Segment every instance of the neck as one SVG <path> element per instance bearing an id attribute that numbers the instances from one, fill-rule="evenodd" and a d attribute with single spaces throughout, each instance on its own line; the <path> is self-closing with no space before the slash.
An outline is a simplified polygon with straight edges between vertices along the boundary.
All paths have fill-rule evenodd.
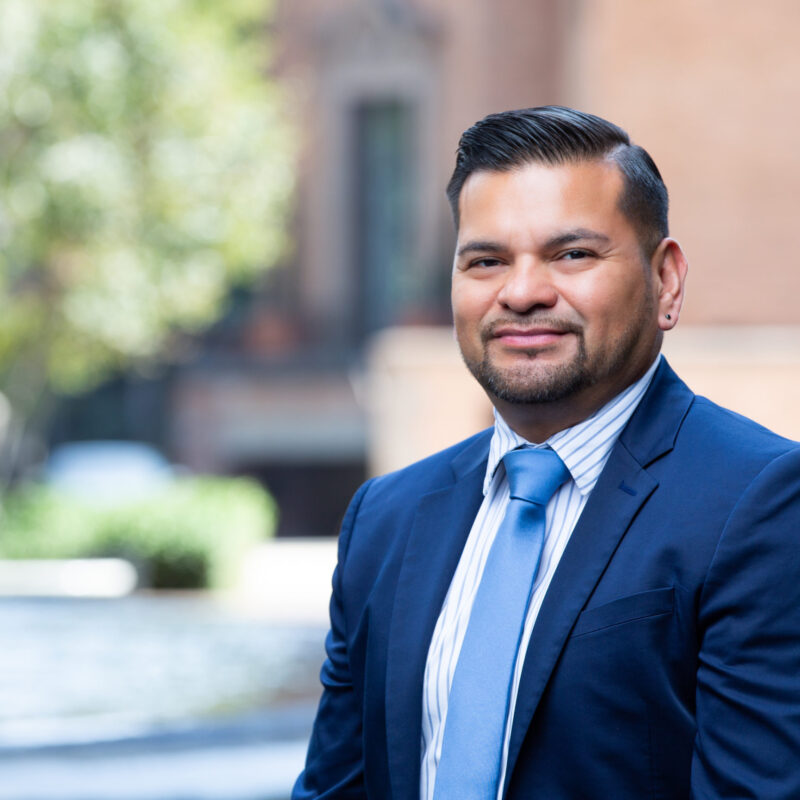
<path id="1" fill-rule="evenodd" d="M 583 408 L 573 403 L 566 403 L 562 400 L 549 403 L 523 404 L 515 404 L 492 398 L 495 407 L 511 429 L 528 441 L 537 444 L 542 443 L 555 434 L 579 423 L 586 419 L 605 404 L 594 405 Z"/>

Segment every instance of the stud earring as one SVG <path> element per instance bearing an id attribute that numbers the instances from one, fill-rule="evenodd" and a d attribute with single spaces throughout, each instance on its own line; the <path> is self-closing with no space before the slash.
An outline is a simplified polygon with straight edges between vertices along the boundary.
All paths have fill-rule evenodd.
<path id="1" fill-rule="evenodd" d="M 671 316 L 668 312 L 665 316 L 667 320 L 671 320 Z"/>

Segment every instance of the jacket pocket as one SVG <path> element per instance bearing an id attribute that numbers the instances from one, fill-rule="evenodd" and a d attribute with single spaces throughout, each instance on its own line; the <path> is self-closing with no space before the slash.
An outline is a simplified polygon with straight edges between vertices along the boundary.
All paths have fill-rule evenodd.
<path id="1" fill-rule="evenodd" d="M 613 626 L 645 618 L 671 613 L 674 605 L 674 590 L 671 586 L 647 591 L 620 598 L 596 607 L 585 610 L 579 617 L 572 631 L 571 638 Z"/>

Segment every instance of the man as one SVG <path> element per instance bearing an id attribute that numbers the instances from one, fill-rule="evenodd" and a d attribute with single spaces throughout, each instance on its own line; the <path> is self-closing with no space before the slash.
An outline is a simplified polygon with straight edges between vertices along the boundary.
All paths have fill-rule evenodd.
<path id="1" fill-rule="evenodd" d="M 455 329 L 464 360 L 495 406 L 495 428 L 358 490 L 344 520 L 334 581 L 322 698 L 304 770 L 293 797 L 318 798 L 617 800 L 712 798 L 800 798 L 800 447 L 691 393 L 659 355 L 662 337 L 679 319 L 687 265 L 678 243 L 667 235 L 667 193 L 655 164 L 622 130 L 602 119 L 565 108 L 543 107 L 489 116 L 464 133 L 448 191 L 458 228 L 452 288 Z M 530 498 L 519 482 L 535 484 Z"/>

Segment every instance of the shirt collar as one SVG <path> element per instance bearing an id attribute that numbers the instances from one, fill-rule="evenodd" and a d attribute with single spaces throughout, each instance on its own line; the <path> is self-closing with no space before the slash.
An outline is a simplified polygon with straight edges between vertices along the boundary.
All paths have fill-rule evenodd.
<path id="1" fill-rule="evenodd" d="M 496 472 L 506 453 L 519 447 L 551 447 L 559 456 L 567 467 L 573 480 L 581 493 L 585 496 L 592 490 L 607 459 L 623 428 L 635 410 L 649 385 L 661 359 L 659 355 L 644 375 L 616 396 L 591 416 L 576 425 L 558 432 L 539 445 L 529 442 L 512 430 L 495 408 L 495 426 L 490 446 L 483 488 L 484 496 L 488 492 Z"/>

